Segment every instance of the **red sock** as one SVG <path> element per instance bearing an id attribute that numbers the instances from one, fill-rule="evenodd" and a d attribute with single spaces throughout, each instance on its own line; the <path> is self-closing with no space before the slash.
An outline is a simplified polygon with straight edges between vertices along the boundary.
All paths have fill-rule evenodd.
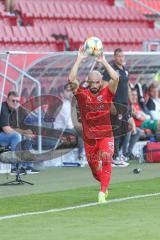
<path id="1" fill-rule="evenodd" d="M 107 157 L 103 158 L 102 165 L 101 180 L 101 190 L 99 190 L 105 193 L 108 188 L 110 181 L 112 168 L 111 163 L 111 159 L 113 158 L 108 159 L 110 158 Z"/>

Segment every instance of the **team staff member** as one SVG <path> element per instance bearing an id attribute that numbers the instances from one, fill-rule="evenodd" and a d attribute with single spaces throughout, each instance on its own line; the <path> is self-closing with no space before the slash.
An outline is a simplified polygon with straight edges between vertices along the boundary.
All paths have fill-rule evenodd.
<path id="1" fill-rule="evenodd" d="M 130 117 L 130 112 L 128 106 L 128 101 L 132 102 L 129 84 L 128 82 L 129 80 L 128 72 L 126 68 L 125 67 L 125 58 L 123 50 L 119 48 L 116 48 L 114 52 L 114 59 L 112 63 L 111 64 L 112 68 L 116 71 L 119 76 L 119 81 L 116 93 L 113 99 L 114 105 L 116 109 L 115 114 L 111 116 L 111 120 L 113 128 L 114 138 L 114 155 L 115 163 L 120 165 L 127 166 L 128 166 L 128 163 L 127 163 L 122 160 L 119 161 L 119 155 L 120 145 L 121 143 L 122 145 L 123 137 L 128 131 L 128 120 Z M 111 78 L 110 77 L 108 73 L 104 68 L 103 74 L 103 78 L 106 82 L 107 81 Z"/>
<path id="2" fill-rule="evenodd" d="M 111 123 L 110 122 L 110 108 L 113 97 L 116 91 L 119 79 L 118 75 L 108 63 L 103 55 L 98 58 L 98 61 L 103 64 L 110 77 L 110 81 L 106 83 L 102 80 L 102 76 L 99 71 L 94 71 L 90 72 L 87 78 L 88 87 L 86 88 L 79 86 L 79 83 L 77 79 L 77 73 L 81 63 L 86 56 L 82 47 L 79 50 L 77 59 L 69 75 L 69 82 L 75 96 L 76 96 L 80 112 L 83 129 L 83 136 L 86 154 L 89 165 L 92 171 L 93 176 L 100 182 L 100 191 L 98 195 L 98 202 L 101 203 L 107 202 L 105 198 L 108 192 L 108 188 L 110 180 L 111 172 L 111 166 L 112 158 L 114 151 L 114 142 Z"/>

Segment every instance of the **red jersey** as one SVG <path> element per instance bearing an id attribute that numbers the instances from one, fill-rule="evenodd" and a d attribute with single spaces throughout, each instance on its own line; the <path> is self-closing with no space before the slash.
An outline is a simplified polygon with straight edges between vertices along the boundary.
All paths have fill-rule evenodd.
<path id="1" fill-rule="evenodd" d="M 76 96 L 80 112 L 83 128 L 83 135 L 88 139 L 100 139 L 113 136 L 111 123 L 110 120 L 110 109 L 113 96 L 108 87 L 108 86 L 102 89 L 95 95 L 90 92 L 90 90 L 82 87 L 79 87 L 77 91 L 75 96 Z"/>

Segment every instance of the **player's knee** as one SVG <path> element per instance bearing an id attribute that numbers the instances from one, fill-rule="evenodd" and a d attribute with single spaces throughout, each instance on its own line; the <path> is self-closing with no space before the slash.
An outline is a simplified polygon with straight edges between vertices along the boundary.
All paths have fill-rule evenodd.
<path id="1" fill-rule="evenodd" d="M 107 152 L 101 152 L 101 156 L 104 157 L 110 157 L 108 158 L 112 157 L 112 154 L 111 154 Z"/>

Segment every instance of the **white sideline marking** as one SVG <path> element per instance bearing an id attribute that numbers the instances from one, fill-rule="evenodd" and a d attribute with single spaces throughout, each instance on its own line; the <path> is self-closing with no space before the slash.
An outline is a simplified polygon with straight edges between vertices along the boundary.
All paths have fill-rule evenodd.
<path id="1" fill-rule="evenodd" d="M 92 203 L 85 204 L 74 206 L 63 208 L 52 209 L 43 211 L 33 212 L 29 212 L 17 214 L 12 215 L 2 216 L 0 217 L 0 221 L 2 220 L 14 218 L 26 216 L 35 215 L 45 214 L 47 213 L 60 212 L 70 210 L 78 209 L 88 207 L 100 205 L 102 205 L 97 202 Z M 108 204 L 116 202 L 121 202 L 130 200 L 134 199 L 138 199 L 143 198 L 155 196 L 160 196 L 160 192 L 156 193 L 152 193 L 150 194 L 138 195 L 124 198 L 120 198 L 109 200 L 105 203 Z"/>

